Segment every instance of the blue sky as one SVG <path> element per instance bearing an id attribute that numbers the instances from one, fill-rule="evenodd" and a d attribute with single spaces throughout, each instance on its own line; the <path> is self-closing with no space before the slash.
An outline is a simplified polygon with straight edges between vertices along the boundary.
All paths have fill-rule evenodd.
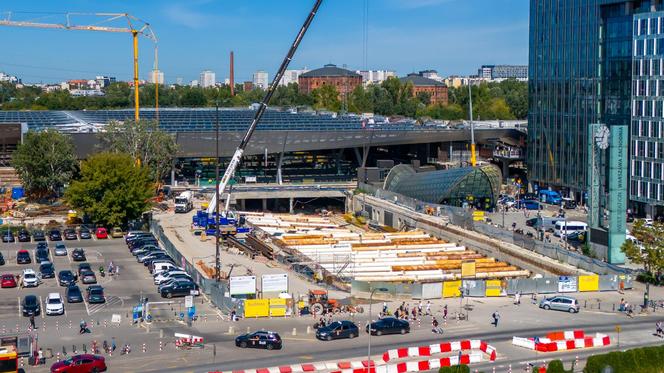
<path id="1" fill-rule="evenodd" d="M 65 17 L 56 13 L 75 12 L 115 12 L 130 13 L 150 23 L 159 39 L 159 66 L 168 82 L 175 82 L 176 77 L 182 77 L 185 82 L 198 78 L 200 71 L 207 69 L 215 71 L 219 82 L 228 76 L 228 56 L 230 49 L 235 52 L 236 81 L 250 80 L 253 72 L 260 69 L 268 71 L 271 79 L 305 17 L 313 4 L 313 0 L 83 0 L 55 1 L 51 0 L 7 0 L 0 3 L 0 11 L 25 12 L 15 14 L 14 19 L 61 23 Z M 445 75 L 474 73 L 481 64 L 527 64 L 529 0 L 369 0 L 368 68 L 396 70 L 400 75 L 423 69 L 435 69 Z M 100 74 L 111 75 L 127 81 L 132 75 L 132 53 L 130 37 L 123 34 L 0 27 L 3 50 L 0 54 L 0 70 L 21 77 L 28 82 L 55 82 L 78 77 L 89 78 Z M 344 64 L 353 69 L 363 69 L 363 0 L 325 0 L 317 16 L 289 68 L 315 68 L 327 63 Z M 153 43 L 144 37 L 140 42 L 140 76 L 144 79 L 153 65 Z M 95 18 L 79 16 L 74 18 L 74 23 L 91 24 L 100 21 Z"/>

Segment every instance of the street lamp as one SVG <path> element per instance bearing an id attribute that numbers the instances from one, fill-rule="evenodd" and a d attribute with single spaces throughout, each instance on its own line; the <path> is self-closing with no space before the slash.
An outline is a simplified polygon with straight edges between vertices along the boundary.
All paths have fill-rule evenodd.
<path id="1" fill-rule="evenodd" d="M 368 329 L 369 335 L 368 342 L 367 365 L 367 372 L 370 372 L 371 366 L 371 342 L 372 330 L 371 326 L 372 318 L 371 320 L 372 314 L 372 298 L 375 292 L 378 291 L 383 292 L 387 292 L 388 290 L 389 289 L 382 287 L 378 287 L 380 288 L 375 288 L 371 291 L 369 299 L 369 320 Z"/>

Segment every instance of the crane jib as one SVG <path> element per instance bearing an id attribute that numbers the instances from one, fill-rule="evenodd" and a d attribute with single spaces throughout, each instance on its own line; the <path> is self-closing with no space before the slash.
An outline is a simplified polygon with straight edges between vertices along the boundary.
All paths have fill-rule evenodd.
<path id="1" fill-rule="evenodd" d="M 242 155 L 267 107 L 268 104 L 279 82 L 282 78 L 299 45 L 315 16 L 323 0 L 317 0 L 297 35 L 293 43 L 281 64 L 259 107 L 256 112 L 252 121 L 243 138 L 235 152 L 218 185 L 217 186 L 218 192 L 213 195 L 212 199 L 208 206 L 207 212 L 209 215 L 216 211 L 217 201 L 217 194 L 221 195 L 224 191 L 228 183 L 233 176 L 238 165 L 241 159 Z M 230 201 L 230 195 L 226 197 Z"/>

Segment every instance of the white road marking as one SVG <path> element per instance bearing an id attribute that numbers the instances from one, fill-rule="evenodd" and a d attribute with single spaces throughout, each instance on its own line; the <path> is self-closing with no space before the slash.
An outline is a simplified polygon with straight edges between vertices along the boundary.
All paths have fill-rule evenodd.
<path id="1" fill-rule="evenodd" d="M 17 297 L 18 301 L 18 314 L 20 318 L 22 315 L 21 302 L 21 298 L 19 297 L 21 296 Z"/>
<path id="2" fill-rule="evenodd" d="M 90 315 L 90 312 L 87 300 L 85 296 L 83 296 L 83 300 L 86 310 L 87 314 Z"/>
<path id="3" fill-rule="evenodd" d="M 43 320 L 44 316 L 44 315 L 46 311 L 45 307 L 43 307 L 44 305 L 41 294 L 39 297 L 40 306 L 41 310 L 40 315 Z"/>

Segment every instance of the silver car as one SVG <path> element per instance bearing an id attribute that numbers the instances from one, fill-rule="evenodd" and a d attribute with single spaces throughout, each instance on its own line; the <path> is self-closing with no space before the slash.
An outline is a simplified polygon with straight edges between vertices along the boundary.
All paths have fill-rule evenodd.
<path id="1" fill-rule="evenodd" d="M 552 296 L 554 297 L 545 298 L 540 302 L 539 307 L 548 310 L 556 310 L 568 312 L 575 313 L 579 312 L 579 301 L 571 297 L 563 296 Z"/>
<path id="2" fill-rule="evenodd" d="M 67 256 L 67 250 L 65 245 L 61 243 L 57 243 L 54 250 L 54 255 L 57 256 Z"/>

